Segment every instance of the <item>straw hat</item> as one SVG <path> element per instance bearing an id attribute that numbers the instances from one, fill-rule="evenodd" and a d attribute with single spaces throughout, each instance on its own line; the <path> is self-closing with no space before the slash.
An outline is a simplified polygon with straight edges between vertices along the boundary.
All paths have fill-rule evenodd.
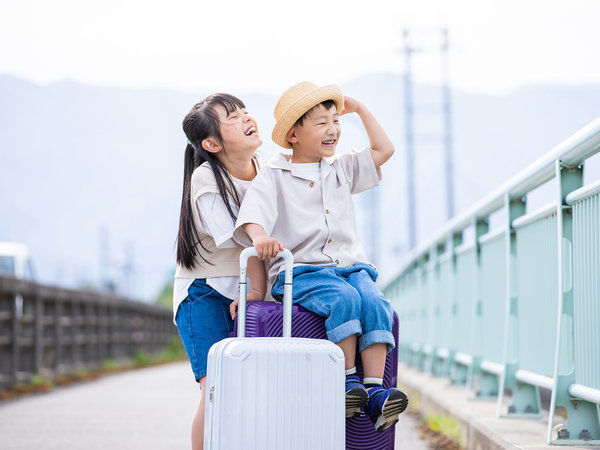
<path id="1" fill-rule="evenodd" d="M 272 140 L 277 144 L 285 148 L 291 148 L 290 144 L 287 140 L 286 135 L 300 117 L 313 107 L 327 100 L 334 100 L 338 113 L 341 114 L 344 103 L 344 96 L 339 86 L 335 85 L 329 85 L 321 87 L 312 82 L 306 81 L 297 84 L 289 88 L 282 94 L 275 107 L 274 112 L 276 123 L 272 133 Z"/>

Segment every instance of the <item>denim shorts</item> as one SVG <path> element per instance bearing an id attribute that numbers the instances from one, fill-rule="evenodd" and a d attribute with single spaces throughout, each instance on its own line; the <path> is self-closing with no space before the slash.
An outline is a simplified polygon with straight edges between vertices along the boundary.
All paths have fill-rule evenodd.
<path id="1" fill-rule="evenodd" d="M 176 325 L 191 365 L 196 380 L 206 376 L 208 351 L 213 344 L 225 338 L 229 337 L 229 333 L 233 331 L 234 322 L 231 318 L 229 308 L 232 300 L 220 294 L 206 283 L 205 279 L 196 279 L 188 289 L 188 295 L 179 305 L 176 316 Z"/>
<path id="2" fill-rule="evenodd" d="M 388 352 L 395 347 L 395 341 L 392 333 L 393 309 L 390 302 L 384 298 L 375 281 L 378 275 L 376 269 L 366 263 L 358 263 L 349 267 L 301 265 L 293 268 L 293 303 L 326 318 L 325 323 L 328 339 L 336 343 L 352 335 L 358 335 L 358 346 L 359 352 L 376 343 L 386 343 Z M 272 290 L 273 297 L 280 299 L 283 295 L 284 285 L 284 272 L 280 272 Z"/>

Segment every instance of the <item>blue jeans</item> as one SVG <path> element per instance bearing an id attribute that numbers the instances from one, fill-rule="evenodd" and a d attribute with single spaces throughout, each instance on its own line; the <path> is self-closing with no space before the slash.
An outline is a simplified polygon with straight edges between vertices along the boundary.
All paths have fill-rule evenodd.
<path id="1" fill-rule="evenodd" d="M 222 295 L 207 284 L 205 279 L 196 279 L 188 289 L 188 295 L 179 305 L 175 319 L 178 331 L 189 359 L 196 379 L 206 376 L 208 351 L 213 344 L 225 338 L 229 337 L 229 333 L 233 330 L 234 321 L 231 319 L 229 307 L 233 300 Z"/>
<path id="2" fill-rule="evenodd" d="M 308 265 L 298 266 L 293 269 L 293 303 L 326 318 L 325 323 L 328 339 L 333 342 L 337 343 L 354 334 L 358 335 L 359 352 L 376 343 L 386 343 L 389 352 L 395 345 L 392 329 L 393 312 L 390 302 L 385 299 L 375 283 L 378 274 L 376 270 L 368 264 L 358 263 L 349 267 L 314 266 Z M 281 271 L 272 289 L 272 295 L 276 298 L 282 299 L 284 288 L 284 272 Z"/>

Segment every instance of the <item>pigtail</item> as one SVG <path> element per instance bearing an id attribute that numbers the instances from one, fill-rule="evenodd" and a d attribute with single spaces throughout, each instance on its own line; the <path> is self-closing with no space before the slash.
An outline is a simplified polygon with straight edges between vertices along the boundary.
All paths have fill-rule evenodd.
<path id="1" fill-rule="evenodd" d="M 205 162 L 209 164 L 214 175 L 219 193 L 225 201 L 225 205 L 234 224 L 237 218 L 228 200 L 230 196 L 237 206 L 241 206 L 241 196 L 234 184 L 231 176 L 222 162 L 211 153 L 206 151 L 202 146 L 202 141 L 209 136 L 222 141 L 219 126 L 219 118 L 214 108 L 215 104 L 222 105 L 228 113 L 238 108 L 245 108 L 243 102 L 235 97 L 227 94 L 214 94 L 194 106 L 190 112 L 185 117 L 182 125 L 188 141 L 184 157 L 184 176 L 179 228 L 177 239 L 177 263 L 190 271 L 196 264 L 198 254 L 196 246 L 200 245 L 206 252 L 206 248 L 202 245 L 198 231 L 194 222 L 191 200 L 191 180 L 194 170 Z M 201 254 L 202 261 L 207 262 Z"/>
<path id="2" fill-rule="evenodd" d="M 208 161 L 215 177 L 219 193 L 225 201 L 225 205 L 234 224 L 237 218 L 231 207 L 228 197 L 230 196 L 238 207 L 240 207 L 241 203 L 240 195 L 234 184 L 230 174 L 221 161 L 216 158 L 210 158 Z"/>
<path id="3" fill-rule="evenodd" d="M 200 243 L 199 236 L 193 218 L 193 213 L 191 207 L 191 178 L 194 171 L 202 162 L 200 155 L 197 155 L 193 146 L 189 142 L 185 148 L 184 161 L 184 167 L 183 188 L 180 217 L 177 239 L 177 262 L 187 269 L 191 269 L 195 264 L 195 258 L 196 254 L 195 247 L 196 243 Z"/>

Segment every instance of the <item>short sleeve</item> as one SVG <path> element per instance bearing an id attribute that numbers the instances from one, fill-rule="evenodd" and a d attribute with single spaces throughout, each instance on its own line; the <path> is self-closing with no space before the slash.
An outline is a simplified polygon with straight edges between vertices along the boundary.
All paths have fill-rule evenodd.
<path id="1" fill-rule="evenodd" d="M 340 156 L 338 162 L 345 174 L 350 185 L 352 194 L 356 194 L 378 185 L 381 179 L 381 171 L 376 167 L 369 147 L 360 151 L 352 150 L 348 153 Z"/>
<path id="2" fill-rule="evenodd" d="M 234 222 L 229 213 L 221 195 L 209 192 L 199 196 L 196 203 L 200 212 L 200 217 L 204 229 L 213 239 L 217 248 L 232 248 L 237 246 L 232 239 L 233 233 Z M 230 201 L 230 205 L 234 213 L 237 213 L 238 207 Z"/>
<path id="3" fill-rule="evenodd" d="M 266 167 L 259 172 L 248 189 L 241 205 L 233 235 L 234 240 L 243 246 L 247 247 L 253 244 L 245 232 L 242 227 L 244 224 L 253 223 L 261 225 L 267 235 L 271 235 L 278 216 L 277 205 L 277 200 L 278 190 L 274 170 L 268 167 Z"/>

